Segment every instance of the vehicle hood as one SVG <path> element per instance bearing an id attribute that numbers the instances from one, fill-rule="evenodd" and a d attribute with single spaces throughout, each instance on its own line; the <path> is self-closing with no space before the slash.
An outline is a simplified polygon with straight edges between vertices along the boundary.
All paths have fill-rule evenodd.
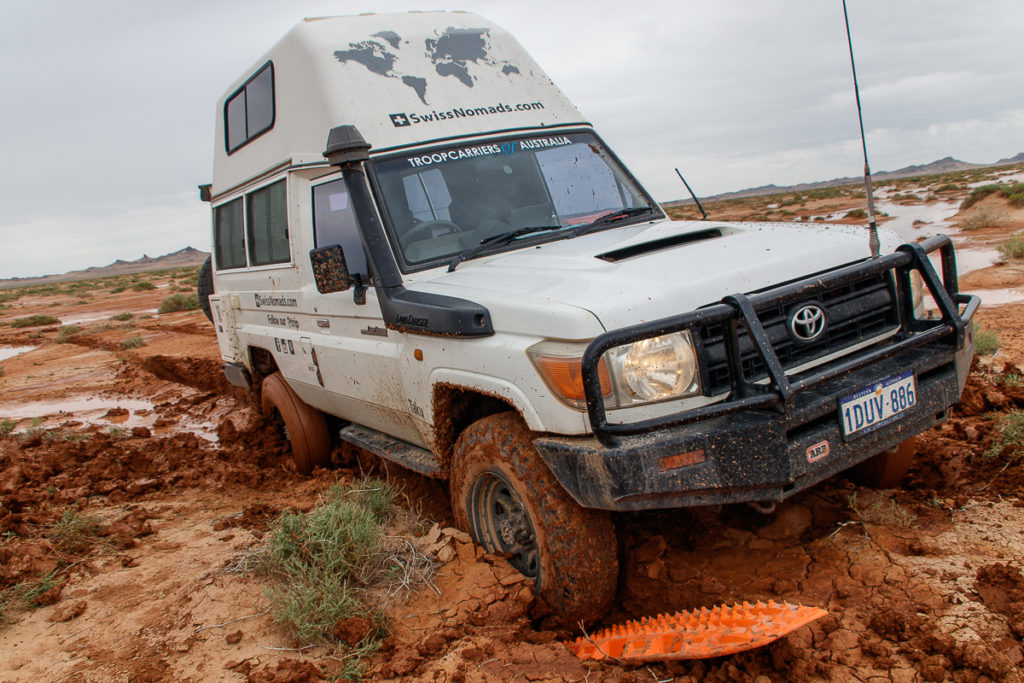
<path id="1" fill-rule="evenodd" d="M 868 232 L 863 226 L 813 224 L 680 222 L 665 220 L 602 231 L 579 237 L 542 244 L 462 263 L 453 273 L 437 270 L 420 274 L 408 287 L 470 300 L 490 308 L 494 329 L 522 328 L 528 321 L 510 319 L 530 316 L 530 309 L 575 307 L 592 313 L 606 331 L 679 314 L 719 301 L 726 295 L 759 290 L 869 257 Z M 880 230 L 883 254 L 893 251 L 900 241 L 895 235 Z M 722 235 L 665 247 L 682 236 L 707 235 L 708 230 L 718 230 Z M 506 304 L 510 309 L 506 321 L 502 320 Z"/>

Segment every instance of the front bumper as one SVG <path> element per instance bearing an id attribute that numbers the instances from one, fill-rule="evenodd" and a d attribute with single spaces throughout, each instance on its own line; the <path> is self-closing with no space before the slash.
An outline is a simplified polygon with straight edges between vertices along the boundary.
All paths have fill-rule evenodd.
<path id="1" fill-rule="evenodd" d="M 611 510 L 632 510 L 780 500 L 863 461 L 943 421 L 961 393 L 974 353 L 972 319 L 980 300 L 958 293 L 953 249 L 948 237 L 940 236 L 915 245 L 905 245 L 896 253 L 758 294 L 729 296 L 721 304 L 669 319 L 604 334 L 591 342 L 583 359 L 584 383 L 594 437 L 545 436 L 535 440 L 536 448 L 563 487 L 581 506 Z M 740 356 L 739 328 L 754 342 L 768 372 L 767 385 L 747 378 L 740 363 L 733 362 L 730 396 L 722 402 L 670 416 L 628 424 L 610 423 L 605 412 L 597 371 L 602 353 L 615 346 L 704 324 L 710 320 L 730 325 L 729 354 Z M 810 372 L 787 376 L 755 312 L 762 304 L 800 298 L 870 273 L 892 271 L 896 288 L 901 331 L 896 336 Z M 872 432 L 843 436 L 838 410 L 841 397 L 910 370 L 916 375 L 917 405 Z M 940 320 L 915 320 L 910 291 L 910 271 L 917 270 L 939 308 Z M 943 277 L 940 281 L 926 254 L 941 248 Z"/>
<path id="2" fill-rule="evenodd" d="M 927 348 L 907 352 L 795 396 L 791 409 L 783 413 L 765 409 L 753 409 L 630 438 L 613 447 L 605 447 L 593 437 L 541 437 L 534 444 L 563 487 L 582 506 L 616 511 L 682 507 L 756 501 L 780 501 L 944 421 L 950 407 L 958 400 L 973 353 L 972 333 L 968 326 L 966 347 L 953 355 L 941 348 Z M 915 407 L 888 424 L 866 434 L 843 438 L 838 411 L 838 399 L 883 378 L 903 373 L 912 368 L 917 380 L 918 401 Z M 827 444 L 827 455 L 821 455 L 823 443 Z"/>

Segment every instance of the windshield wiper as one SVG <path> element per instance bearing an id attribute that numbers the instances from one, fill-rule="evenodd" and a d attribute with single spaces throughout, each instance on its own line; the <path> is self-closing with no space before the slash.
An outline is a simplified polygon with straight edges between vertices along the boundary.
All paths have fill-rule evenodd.
<path id="1" fill-rule="evenodd" d="M 592 222 L 580 226 L 573 230 L 572 237 L 583 235 L 606 226 L 611 223 L 635 216 L 655 212 L 655 207 L 649 206 L 626 208 L 608 213 L 601 216 Z"/>
<path id="2" fill-rule="evenodd" d="M 490 247 L 507 244 L 523 236 L 535 233 L 562 229 L 565 226 L 557 225 L 533 226 L 523 227 L 488 237 L 484 239 L 477 245 L 456 255 L 450 263 L 447 272 L 453 272 L 460 263 L 476 256 Z"/>

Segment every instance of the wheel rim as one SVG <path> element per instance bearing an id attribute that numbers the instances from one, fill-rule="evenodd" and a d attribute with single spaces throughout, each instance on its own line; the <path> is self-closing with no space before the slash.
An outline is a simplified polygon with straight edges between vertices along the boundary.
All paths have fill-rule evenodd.
<path id="1" fill-rule="evenodd" d="M 537 578 L 540 571 L 539 550 L 532 522 L 519 495 L 511 484 L 499 472 L 484 472 L 474 483 L 468 496 L 468 511 L 474 535 L 489 552 L 498 552 L 510 555 L 509 562 L 527 577 Z"/>

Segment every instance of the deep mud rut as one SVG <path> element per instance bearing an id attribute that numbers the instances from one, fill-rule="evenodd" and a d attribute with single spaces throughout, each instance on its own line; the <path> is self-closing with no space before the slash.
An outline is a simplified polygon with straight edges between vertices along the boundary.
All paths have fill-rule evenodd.
<path id="1" fill-rule="evenodd" d="M 830 615 L 761 650 L 705 661 L 639 666 L 578 661 L 560 642 L 577 633 L 536 630 L 530 618 L 532 586 L 501 558 L 488 556 L 453 528 L 443 486 L 384 466 L 411 506 L 438 524 L 420 541 L 440 566 L 434 583 L 391 607 L 392 635 L 367 666 L 368 678 L 455 681 L 519 680 L 538 681 L 1024 681 L 1024 465 L 1020 449 L 998 447 L 1000 417 L 1024 405 L 1024 387 L 1014 363 L 1024 365 L 1024 305 L 981 310 L 982 323 L 1007 330 L 1001 354 L 977 365 L 953 419 L 920 438 L 917 462 L 899 491 L 873 491 L 836 477 L 762 515 L 747 507 L 625 515 L 616 518 L 622 571 L 617 601 L 604 623 L 736 601 L 785 600 L 826 608 Z M 269 522 L 283 509 L 310 509 L 329 486 L 376 466 L 369 456 L 304 478 L 293 472 L 279 435 L 263 426 L 252 400 L 223 381 L 215 336 L 200 313 L 191 311 L 135 321 L 131 329 L 88 322 L 68 343 L 57 343 L 57 327 L 23 330 L 0 327 L 0 345 L 36 348 L 0 362 L 0 416 L 15 419 L 15 436 L 0 438 L 0 588 L 55 574 L 37 609 L 10 604 L 0 631 L 0 681 L 317 681 L 340 672 L 345 662 L 325 647 L 298 649 L 268 615 L 263 581 L 238 570 L 241 558 L 258 547 Z M 150 310 L 160 301 L 157 293 L 100 296 L 87 305 L 59 299 L 19 300 L 0 319 L 55 310 L 58 316 Z M 70 505 L 101 520 L 100 541 L 77 551 L 63 547 L 50 529 Z M 127 334 L 141 334 L 146 345 L 125 350 L 120 343 Z"/>

